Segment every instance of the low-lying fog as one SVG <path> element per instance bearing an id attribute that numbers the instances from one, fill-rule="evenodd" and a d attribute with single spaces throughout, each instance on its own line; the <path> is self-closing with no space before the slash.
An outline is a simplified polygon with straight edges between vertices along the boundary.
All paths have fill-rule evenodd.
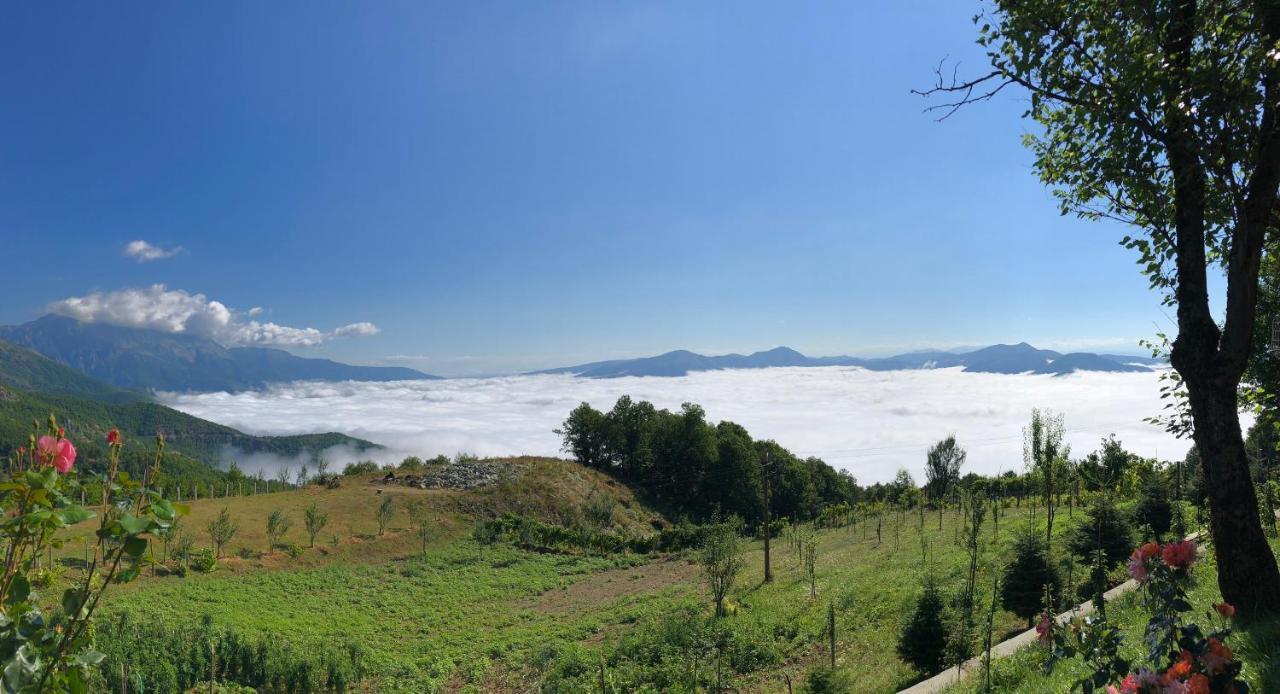
<path id="1" fill-rule="evenodd" d="M 829 367 L 703 372 L 679 378 L 626 378 L 598 380 L 552 375 L 382 383 L 358 382 L 331 383 L 299 382 L 246 393 L 162 394 L 163 401 L 179 410 L 255 434 L 285 434 L 338 431 L 386 445 L 390 449 L 375 457 L 385 460 L 466 452 L 480 455 L 559 454 L 560 440 L 553 431 L 581 400 L 605 410 L 623 393 L 675 410 L 685 401 L 701 403 L 711 421 L 726 419 L 742 423 L 756 438 L 773 438 L 800 456 L 815 455 L 851 472 L 863 483 L 889 480 L 901 466 L 920 478 L 927 446 L 952 432 L 969 452 L 967 470 L 989 473 L 1022 468 L 1022 429 L 1033 406 L 1063 413 L 1074 456 L 1094 450 L 1102 437 L 1113 432 L 1135 453 L 1167 459 L 1184 456 L 1189 444 L 1142 420 L 1162 412 L 1157 373 L 1077 373 L 1063 377 L 966 373 L 957 369 L 875 372 L 855 368 Z M 239 461 L 247 468 L 272 467 L 278 460 Z"/>

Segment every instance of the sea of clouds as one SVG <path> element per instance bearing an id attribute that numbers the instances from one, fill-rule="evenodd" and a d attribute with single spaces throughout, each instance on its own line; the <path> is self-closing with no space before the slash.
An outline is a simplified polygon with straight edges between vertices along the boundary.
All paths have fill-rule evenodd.
<path id="1" fill-rule="evenodd" d="M 685 402 L 701 403 L 711 421 L 732 420 L 745 426 L 755 438 L 772 438 L 800 456 L 818 456 L 867 483 L 890 480 L 898 468 L 906 468 L 920 479 L 927 447 L 952 432 L 969 452 L 967 470 L 988 473 L 1022 469 L 1022 430 L 1035 406 L 1064 414 L 1068 442 L 1077 456 L 1096 449 L 1101 438 L 1113 432 L 1132 452 L 1167 459 L 1181 458 L 1191 445 L 1142 420 L 1162 412 L 1157 373 L 1078 372 L 1067 376 L 983 374 L 951 369 L 875 372 L 845 366 L 700 372 L 677 378 L 587 379 L 564 375 L 533 375 L 382 383 L 360 382 L 299 382 L 243 393 L 161 394 L 167 405 L 257 435 L 338 431 L 386 445 L 389 449 L 375 457 L 384 461 L 465 452 L 481 455 L 559 454 L 561 441 L 554 431 L 573 407 L 584 401 L 605 410 L 623 393 L 673 410 Z M 284 463 L 263 459 L 238 461 L 250 470 Z M 341 463 L 352 454 L 340 451 L 330 457 Z"/>

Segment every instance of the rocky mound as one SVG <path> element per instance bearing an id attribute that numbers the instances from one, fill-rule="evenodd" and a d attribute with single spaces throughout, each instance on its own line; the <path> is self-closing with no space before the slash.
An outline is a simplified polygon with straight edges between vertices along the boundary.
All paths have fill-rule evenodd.
<path id="1" fill-rule="evenodd" d="M 512 465 L 505 463 L 480 461 L 448 464 L 421 474 L 404 474 L 398 475 L 393 471 L 374 481 L 375 484 L 403 486 L 422 489 L 471 489 L 496 483 L 501 476 L 513 470 Z"/>

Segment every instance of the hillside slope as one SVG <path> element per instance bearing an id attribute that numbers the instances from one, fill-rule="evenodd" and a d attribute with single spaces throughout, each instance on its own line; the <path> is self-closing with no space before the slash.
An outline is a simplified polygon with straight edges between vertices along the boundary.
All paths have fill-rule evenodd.
<path id="1" fill-rule="evenodd" d="M 145 395 L 115 387 L 92 378 L 76 370 L 53 361 L 32 350 L 0 340 L 0 386 L 29 391 L 61 395 L 68 395 L 106 402 L 124 403 L 145 400 Z"/>
<path id="2" fill-rule="evenodd" d="M 176 455 L 173 470 L 205 480 L 219 475 L 215 469 L 232 449 L 244 454 L 269 453 L 286 457 L 317 454 L 334 446 L 345 446 L 356 452 L 378 447 L 373 443 L 336 433 L 270 437 L 252 436 L 228 427 L 194 417 L 149 400 L 145 395 L 112 387 L 27 349 L 0 341 L 0 457 L 25 444 L 34 420 L 42 423 L 49 414 L 55 414 L 71 439 L 90 463 L 106 454 L 102 442 L 108 430 L 115 427 L 125 434 L 127 459 L 140 460 L 150 452 L 155 433 L 164 433 L 170 452 Z"/>

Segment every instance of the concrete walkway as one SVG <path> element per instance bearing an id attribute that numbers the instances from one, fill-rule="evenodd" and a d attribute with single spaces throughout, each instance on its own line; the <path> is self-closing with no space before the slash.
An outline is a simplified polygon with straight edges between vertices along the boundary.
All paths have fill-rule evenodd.
<path id="1" fill-rule="evenodd" d="M 936 694 L 974 674 L 981 673 L 984 654 L 971 659 L 960 665 L 952 667 L 932 677 L 901 691 L 900 694 Z M 999 658 L 1009 656 L 1020 649 L 1036 643 L 1038 635 L 1036 630 L 1032 628 L 993 646 L 991 652 L 992 663 Z M 1095 610 L 1091 601 L 1079 605 L 1054 617 L 1058 625 L 1064 625 L 1074 618 L 1090 614 Z M 1138 583 L 1132 579 L 1105 592 L 1104 597 L 1107 602 L 1111 602 L 1123 595 L 1138 588 Z M 1204 535 L 1198 531 L 1185 538 L 1199 543 Z"/>

